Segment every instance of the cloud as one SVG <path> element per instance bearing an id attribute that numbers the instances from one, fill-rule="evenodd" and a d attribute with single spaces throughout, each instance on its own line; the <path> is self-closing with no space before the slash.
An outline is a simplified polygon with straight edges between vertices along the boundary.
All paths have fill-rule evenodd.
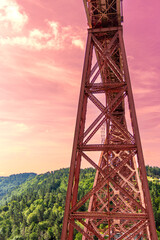
<path id="1" fill-rule="evenodd" d="M 50 20 L 48 23 L 51 28 L 52 28 L 52 32 L 56 40 L 58 38 L 59 32 L 58 30 L 59 26 L 58 22 L 53 22 L 55 21 L 50 22 Z"/>
<path id="2" fill-rule="evenodd" d="M 72 44 L 76 46 L 81 48 L 83 51 L 84 47 L 84 42 L 80 39 L 73 39 L 72 42 Z"/>
<path id="3" fill-rule="evenodd" d="M 1 32 L 5 32 L 3 31 L 7 30 L 15 32 L 19 32 L 23 29 L 24 25 L 28 22 L 28 17 L 21 7 L 15 2 L 17 1 L 11 0 L 1 0 L 0 3 L 0 28 Z"/>
<path id="4" fill-rule="evenodd" d="M 147 89 L 140 87 L 136 87 L 134 90 L 134 94 L 138 94 L 143 95 L 148 94 L 153 92 L 153 89 L 151 89 L 147 88 Z"/>
<path id="5" fill-rule="evenodd" d="M 127 57 L 128 61 L 134 61 L 135 60 L 134 56 L 128 55 Z"/>
<path id="6" fill-rule="evenodd" d="M 9 134 L 10 136 L 11 134 L 17 132 L 15 133 L 19 135 L 25 133 L 26 133 L 30 130 L 29 129 L 27 125 L 23 123 L 17 123 L 10 121 L 1 121 L 0 124 L 1 133 L 3 133 L 4 132 Z M 9 131 L 3 131 L 7 129 Z"/>
<path id="7" fill-rule="evenodd" d="M 135 68 L 132 67 L 131 69 L 131 73 L 132 77 L 134 80 L 135 81 L 140 84 L 144 84 L 144 86 L 147 86 L 147 84 L 150 88 L 151 84 L 153 86 L 155 85 L 158 80 L 159 82 L 159 73 L 155 68 L 151 67 L 147 69 L 144 68 L 144 69 L 140 66 L 139 66 Z"/>
<path id="8" fill-rule="evenodd" d="M 144 114 L 149 114 L 160 113 L 160 105 L 153 105 L 151 106 L 146 106 L 137 108 L 137 112 L 140 117 L 140 115 L 144 116 Z"/>
<path id="9" fill-rule="evenodd" d="M 37 28 L 33 29 L 31 29 L 28 33 L 28 34 L 21 35 L 11 36 L 1 36 L 0 39 L 0 45 L 3 46 L 15 46 L 27 49 L 36 50 L 41 50 L 45 49 L 49 50 L 53 49 L 54 50 L 58 50 L 66 48 L 72 48 L 74 47 L 79 48 L 83 50 L 84 46 L 82 32 L 79 28 L 74 28 L 70 26 L 61 26 L 58 22 L 54 21 L 50 21 L 46 20 L 47 29 L 45 30 L 41 30 Z M 17 26 L 19 28 L 20 26 L 21 25 Z M 22 23 L 21 26 L 22 28 Z"/>

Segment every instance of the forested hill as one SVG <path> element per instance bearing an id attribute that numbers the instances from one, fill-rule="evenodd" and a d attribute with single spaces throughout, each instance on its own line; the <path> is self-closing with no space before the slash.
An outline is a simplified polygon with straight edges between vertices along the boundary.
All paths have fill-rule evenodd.
<path id="1" fill-rule="evenodd" d="M 38 175 L 20 185 L 10 193 L 5 196 L 5 204 L 4 202 L 4 198 L 2 198 L 3 206 L 0 207 L 0 240 L 10 240 L 8 239 L 17 240 L 52 240 L 59 240 L 61 232 L 64 209 L 68 179 L 69 169 L 62 169 L 57 171 Z M 153 168 L 147 167 L 147 173 L 150 173 L 149 184 L 154 212 L 156 220 L 157 231 L 160 231 L 160 180 L 159 182 L 160 175 L 156 169 L 156 174 Z M 91 189 L 94 180 L 95 172 L 92 168 L 81 170 L 79 189 L 79 198 Z M 74 240 L 81 240 L 80 234 L 76 233 L 75 234 Z M 87 205 L 84 205 L 82 210 L 87 209 Z"/>
<path id="2" fill-rule="evenodd" d="M 157 178 L 160 179 L 160 168 L 158 167 L 154 167 L 146 166 L 147 177 L 148 176 L 149 176 L 153 178 Z"/>
<path id="3" fill-rule="evenodd" d="M 8 177 L 0 177 L 0 200 L 8 193 L 12 191 L 20 185 L 26 181 L 31 179 L 35 177 L 37 175 L 34 173 L 24 173 L 20 174 L 17 174 L 11 175 Z"/>

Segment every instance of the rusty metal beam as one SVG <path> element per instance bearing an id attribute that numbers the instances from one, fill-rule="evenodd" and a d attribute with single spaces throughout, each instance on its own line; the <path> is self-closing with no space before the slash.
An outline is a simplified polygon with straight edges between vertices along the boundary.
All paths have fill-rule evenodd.
<path id="1" fill-rule="evenodd" d="M 71 214 L 71 218 L 78 219 L 82 219 L 84 218 L 89 219 L 87 218 L 92 219 L 107 219 L 105 220 L 114 219 L 123 219 L 127 220 L 132 219 L 134 220 L 138 218 L 140 220 L 144 220 L 144 222 L 147 218 L 147 214 L 145 213 L 139 213 L 135 214 L 127 213 L 115 213 L 99 212 L 79 212 Z"/>

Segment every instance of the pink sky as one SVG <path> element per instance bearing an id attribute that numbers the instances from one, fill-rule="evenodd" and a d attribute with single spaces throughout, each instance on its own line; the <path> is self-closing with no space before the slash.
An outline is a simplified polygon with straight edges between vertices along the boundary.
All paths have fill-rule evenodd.
<path id="1" fill-rule="evenodd" d="M 2 0 L 0 2 L 0 73 L 0 144 L 1 148 L 0 153 L 0 175 L 7 175 L 15 173 L 34 171 L 40 173 L 65 167 L 69 168 L 72 146 L 81 78 L 87 32 L 87 23 L 82 0 Z M 160 4 L 159 0 L 132 1 L 123 0 L 124 14 L 124 36 L 137 114 L 146 164 L 160 166 L 160 85 L 159 81 L 160 77 L 160 25 L 159 14 Z"/>

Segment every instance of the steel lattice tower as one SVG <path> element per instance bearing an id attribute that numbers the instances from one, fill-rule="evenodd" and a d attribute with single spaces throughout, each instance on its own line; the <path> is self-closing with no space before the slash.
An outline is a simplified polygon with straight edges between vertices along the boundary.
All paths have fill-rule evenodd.
<path id="1" fill-rule="evenodd" d="M 158 240 L 155 225 L 148 185 L 140 139 L 135 110 L 126 56 L 123 39 L 121 22 L 122 18 L 120 0 L 84 0 L 84 4 L 86 12 L 89 27 L 88 31 L 88 35 L 80 95 L 71 163 L 65 210 L 61 240 L 74 240 L 74 230 L 77 230 L 82 236 L 82 240 L 102 240 L 106 239 L 113 240 Z M 80 172 L 81 164 L 86 161 L 97 170 L 93 187 L 83 197 L 79 197 L 78 193 Z M 105 127 L 105 143 L 98 138 L 98 133 L 103 124 Z M 89 204 L 87 212 L 82 210 L 87 204 Z M 96 114 L 93 114 L 93 108 L 97 109 Z"/>

